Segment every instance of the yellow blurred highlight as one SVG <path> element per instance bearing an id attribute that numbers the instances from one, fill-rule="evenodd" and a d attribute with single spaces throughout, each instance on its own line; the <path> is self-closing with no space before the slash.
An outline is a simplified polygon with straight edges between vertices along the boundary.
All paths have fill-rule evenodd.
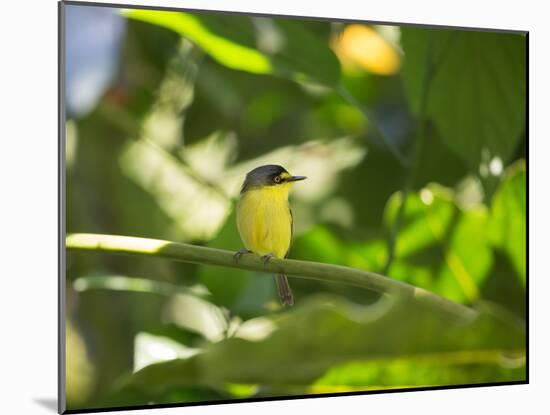
<path id="1" fill-rule="evenodd" d="M 333 41 L 333 48 L 346 70 L 354 70 L 359 68 L 378 75 L 391 75 L 396 73 L 400 69 L 401 60 L 399 55 L 392 45 L 373 29 L 364 25 L 353 24 L 346 27 L 340 35 Z"/>

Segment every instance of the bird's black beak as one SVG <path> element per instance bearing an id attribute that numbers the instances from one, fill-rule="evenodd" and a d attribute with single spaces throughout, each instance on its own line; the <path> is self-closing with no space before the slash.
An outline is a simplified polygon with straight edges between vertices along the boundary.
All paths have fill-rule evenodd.
<path id="1" fill-rule="evenodd" d="M 286 180 L 290 182 L 296 181 L 299 181 L 304 180 L 308 177 L 304 176 L 291 176 L 291 177 Z"/>

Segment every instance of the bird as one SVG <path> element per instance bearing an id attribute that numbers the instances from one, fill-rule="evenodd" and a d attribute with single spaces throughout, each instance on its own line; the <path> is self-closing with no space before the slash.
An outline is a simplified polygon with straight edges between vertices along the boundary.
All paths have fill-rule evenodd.
<path id="1" fill-rule="evenodd" d="M 241 188 L 240 194 L 236 209 L 236 217 L 237 227 L 242 241 L 245 247 L 235 254 L 235 260 L 238 261 L 242 255 L 249 253 L 260 255 L 265 265 L 272 258 L 286 258 L 289 253 L 293 232 L 293 218 L 289 203 L 289 191 L 295 182 L 306 179 L 306 176 L 293 176 L 286 169 L 279 165 L 270 164 L 257 167 L 247 173 Z M 285 274 L 279 273 L 275 278 L 280 300 L 283 306 L 292 306 L 294 302 L 293 294 Z"/>

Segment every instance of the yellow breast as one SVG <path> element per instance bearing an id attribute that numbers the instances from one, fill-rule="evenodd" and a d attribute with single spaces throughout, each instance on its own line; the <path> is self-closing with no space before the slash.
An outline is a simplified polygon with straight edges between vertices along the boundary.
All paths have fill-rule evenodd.
<path id="1" fill-rule="evenodd" d="M 290 247 L 292 232 L 292 219 L 288 202 L 288 188 L 285 184 L 278 186 L 267 186 L 262 188 L 250 190 L 241 195 L 237 208 L 237 226 L 245 247 L 256 254 L 263 255 L 271 253 L 280 258 L 284 258 Z"/>

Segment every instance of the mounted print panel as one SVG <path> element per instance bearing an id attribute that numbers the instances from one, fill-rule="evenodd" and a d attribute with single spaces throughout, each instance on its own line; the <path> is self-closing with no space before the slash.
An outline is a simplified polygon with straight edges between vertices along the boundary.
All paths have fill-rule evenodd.
<path id="1" fill-rule="evenodd" d="M 526 333 L 527 325 L 527 33 L 505 31 L 192 10 L 60 2 L 61 167 L 60 374 L 60 412 L 74 413 L 110 409 L 129 409 L 489 385 L 527 383 Z"/>

